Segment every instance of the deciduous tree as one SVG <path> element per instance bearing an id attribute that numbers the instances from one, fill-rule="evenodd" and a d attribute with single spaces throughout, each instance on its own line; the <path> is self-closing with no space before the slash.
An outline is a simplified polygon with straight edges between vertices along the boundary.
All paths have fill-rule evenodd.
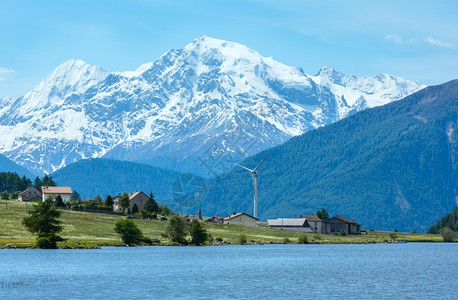
<path id="1" fill-rule="evenodd" d="M 166 233 L 168 237 L 169 237 L 171 241 L 179 243 L 186 243 L 185 236 L 186 236 L 187 226 L 187 221 L 177 215 L 172 215 L 169 220 L 166 230 Z"/>
<path id="2" fill-rule="evenodd" d="M 133 221 L 129 219 L 121 219 L 116 222 L 116 223 L 114 228 L 115 232 L 121 235 L 121 238 L 125 244 L 130 245 L 134 245 L 138 244 L 142 241 L 143 237 L 143 233 Z"/>

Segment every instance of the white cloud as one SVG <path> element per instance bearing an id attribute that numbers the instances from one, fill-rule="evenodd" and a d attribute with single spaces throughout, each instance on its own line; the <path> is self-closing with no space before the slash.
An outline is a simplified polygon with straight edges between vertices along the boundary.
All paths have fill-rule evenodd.
<path id="1" fill-rule="evenodd" d="M 442 47 L 451 48 L 455 48 L 452 44 L 429 37 L 422 39 L 406 39 L 403 37 L 399 35 L 395 34 L 386 34 L 384 40 L 387 41 L 392 42 L 399 45 L 404 44 L 413 44 L 424 43 L 435 46 Z"/>
<path id="2" fill-rule="evenodd" d="M 452 48 L 454 48 L 454 46 L 449 43 L 435 39 L 431 37 L 428 37 L 423 41 L 429 44 L 441 47 Z"/>
<path id="3" fill-rule="evenodd" d="M 4 67 L 0 67 L 0 74 L 10 73 L 14 73 L 15 71 L 13 69 Z"/>
<path id="4" fill-rule="evenodd" d="M 402 37 L 398 35 L 392 35 L 388 34 L 386 35 L 385 36 L 385 40 L 390 41 L 392 41 L 397 44 L 402 44 L 404 41 Z"/>
<path id="5" fill-rule="evenodd" d="M 5 74 L 10 73 L 14 73 L 15 71 L 13 69 L 4 67 L 0 67 L 0 81 L 1 81 L 5 79 L 2 75 Z"/>

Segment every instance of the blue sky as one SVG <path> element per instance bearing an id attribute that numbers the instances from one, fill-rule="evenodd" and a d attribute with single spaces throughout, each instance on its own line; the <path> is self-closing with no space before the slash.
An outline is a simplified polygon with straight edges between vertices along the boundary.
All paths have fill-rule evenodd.
<path id="1" fill-rule="evenodd" d="M 324 1 L 290 0 L 274 1 L 224 0 L 198 1 L 176 0 L 46 1 L 10 1 L 0 0 L 0 97 L 8 96 L 17 97 L 23 95 L 59 65 L 68 59 L 77 58 L 99 66 L 108 71 L 119 71 L 134 70 L 143 63 L 154 61 L 167 50 L 181 48 L 202 34 L 212 37 L 244 44 L 266 56 L 271 56 L 284 64 L 302 67 L 307 74 L 315 74 L 323 65 L 329 65 L 347 74 L 362 76 L 371 76 L 380 73 L 388 73 L 429 84 L 438 84 L 458 77 L 458 1 Z"/>

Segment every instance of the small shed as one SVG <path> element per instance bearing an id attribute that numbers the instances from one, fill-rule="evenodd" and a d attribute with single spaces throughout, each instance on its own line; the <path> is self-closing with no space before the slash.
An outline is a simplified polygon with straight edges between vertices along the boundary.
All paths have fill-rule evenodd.
<path id="1" fill-rule="evenodd" d="M 258 219 L 252 216 L 245 213 L 246 212 L 243 212 L 239 213 L 235 213 L 231 215 L 226 216 L 223 220 L 224 224 L 230 224 L 241 225 L 251 227 L 256 227 Z"/>
<path id="2" fill-rule="evenodd" d="M 311 228 L 309 227 L 307 222 L 306 219 L 301 219 L 279 218 L 277 219 L 271 219 L 267 220 L 268 222 L 268 227 L 293 231 L 308 232 L 313 232 Z"/>
<path id="3" fill-rule="evenodd" d="M 31 201 L 40 201 L 42 198 L 41 192 L 35 188 L 33 187 L 29 187 L 24 191 L 20 193 L 18 197 L 18 201 L 30 202 Z"/>

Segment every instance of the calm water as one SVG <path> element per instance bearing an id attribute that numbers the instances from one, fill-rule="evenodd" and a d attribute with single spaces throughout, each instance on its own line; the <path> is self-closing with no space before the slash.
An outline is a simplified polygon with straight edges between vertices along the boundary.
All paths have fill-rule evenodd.
<path id="1" fill-rule="evenodd" d="M 406 243 L 402 244 L 346 245 L 284 245 L 197 247 L 144 247 L 122 248 L 107 247 L 97 250 L 0 250 L 0 299 L 39 299 L 55 298 L 72 299 L 105 298 L 116 299 L 175 298 L 220 298 L 321 299 L 458 299 L 458 244 Z"/>

